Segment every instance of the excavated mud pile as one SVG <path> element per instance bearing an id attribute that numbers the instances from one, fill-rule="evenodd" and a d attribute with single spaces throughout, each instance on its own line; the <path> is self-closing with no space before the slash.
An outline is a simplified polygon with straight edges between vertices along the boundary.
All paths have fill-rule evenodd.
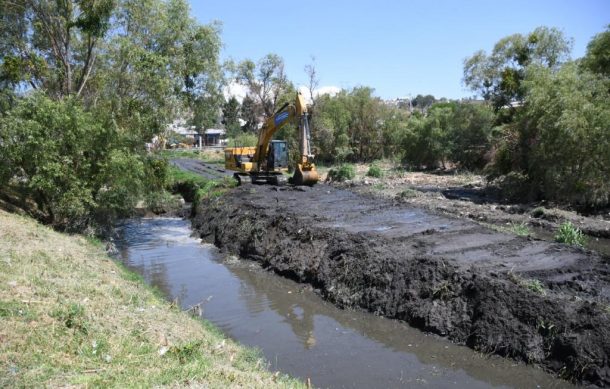
<path id="1" fill-rule="evenodd" d="M 224 251 L 258 262 L 282 275 L 313 286 L 323 297 L 341 307 L 365 309 L 379 315 L 403 320 L 420 329 L 442 335 L 486 353 L 493 353 L 541 365 L 568 379 L 600 386 L 610 386 L 610 264 L 596 254 L 557 244 L 531 240 L 493 231 L 472 223 L 389 202 L 378 201 L 321 184 L 312 189 L 276 188 L 252 185 L 237 188 L 227 196 L 199 206 L 192 223 L 203 239 L 216 245 Z"/>

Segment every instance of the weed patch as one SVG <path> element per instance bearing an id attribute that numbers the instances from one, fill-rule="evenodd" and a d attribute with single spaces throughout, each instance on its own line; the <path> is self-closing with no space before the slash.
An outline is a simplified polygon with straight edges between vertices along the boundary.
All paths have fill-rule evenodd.
<path id="1" fill-rule="evenodd" d="M 330 169 L 328 173 L 328 180 L 332 182 L 342 182 L 354 179 L 356 175 L 356 171 L 354 165 L 348 164 L 344 164 L 335 169 Z"/>
<path id="2" fill-rule="evenodd" d="M 521 223 L 519 224 L 512 224 L 510 228 L 509 227 L 510 232 L 511 232 L 519 236 L 529 236 L 530 232 L 529 228 L 526 223 Z"/>
<path id="3" fill-rule="evenodd" d="M 377 178 L 382 178 L 383 176 L 384 175 L 382 170 L 381 167 L 374 163 L 369 168 L 367 172 L 367 176 Z"/>
<path id="4" fill-rule="evenodd" d="M 575 226 L 570 222 L 566 222 L 561 225 L 554 238 L 557 242 L 580 247 L 584 246 L 586 242 L 586 237 L 579 228 Z"/>

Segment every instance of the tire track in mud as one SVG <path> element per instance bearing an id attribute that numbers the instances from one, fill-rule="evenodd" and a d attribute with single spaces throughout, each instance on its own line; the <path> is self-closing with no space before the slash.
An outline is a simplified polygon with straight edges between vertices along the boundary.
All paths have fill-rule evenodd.
<path id="1" fill-rule="evenodd" d="M 594 253 L 561 245 L 499 233 L 473 223 L 382 200 L 375 200 L 320 184 L 312 189 L 278 188 L 248 185 L 234 190 L 224 197 L 200 206 L 192 223 L 204 240 L 214 243 L 223 250 L 261 263 L 279 274 L 313 286 L 322 296 L 341 307 L 365 309 L 376 314 L 403 320 L 420 329 L 438 334 L 486 353 L 493 353 L 537 364 L 575 381 L 602 386 L 610 386 L 610 332 L 608 328 L 610 321 L 610 265 Z"/>

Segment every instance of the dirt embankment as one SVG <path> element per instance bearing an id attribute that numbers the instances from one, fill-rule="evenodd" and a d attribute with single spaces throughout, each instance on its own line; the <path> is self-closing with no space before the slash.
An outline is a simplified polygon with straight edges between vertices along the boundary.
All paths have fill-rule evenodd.
<path id="1" fill-rule="evenodd" d="M 610 386 L 610 265 L 594 253 L 561 245 L 496 232 L 469 221 L 450 217 L 387 200 L 375 199 L 325 185 L 319 185 L 311 189 L 276 188 L 261 186 L 244 186 L 213 202 L 201 205 L 192 223 L 203 238 L 224 250 L 261 263 L 280 274 L 311 285 L 324 297 L 339 306 L 365 309 L 376 314 L 403 320 L 420 329 L 446 336 L 450 339 L 486 353 L 493 353 L 541 365 L 566 378 L 601 386 Z"/>
<path id="2" fill-rule="evenodd" d="M 357 178 L 349 182 L 332 184 L 338 187 L 375 197 L 382 197 L 396 200 L 408 204 L 453 216 L 472 220 L 505 229 L 517 225 L 531 227 L 533 235 L 542 238 L 551 238 L 562 223 L 569 221 L 590 237 L 590 247 L 597 249 L 601 248 L 608 256 L 610 249 L 610 209 L 601 209 L 586 215 L 568 207 L 543 201 L 524 203 L 517 203 L 505 197 L 500 189 L 486 181 L 484 176 L 473 174 L 453 174 L 449 172 L 394 172 L 387 170 L 383 178 L 366 177 L 366 165 L 359 165 Z M 537 232 L 548 232 L 541 234 Z"/>

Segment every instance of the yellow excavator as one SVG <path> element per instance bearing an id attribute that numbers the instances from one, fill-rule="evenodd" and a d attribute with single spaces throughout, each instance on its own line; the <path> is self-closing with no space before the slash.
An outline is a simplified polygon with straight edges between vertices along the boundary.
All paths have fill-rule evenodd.
<path id="1" fill-rule="evenodd" d="M 225 169 L 236 171 L 234 175 L 239 184 L 246 183 L 265 183 L 275 185 L 283 185 L 287 181 L 294 185 L 313 185 L 318 182 L 319 178 L 313 159 L 310 142 L 310 132 L 307 107 L 304 99 L 301 93 L 297 93 L 294 103 L 288 103 L 283 106 L 272 116 L 267 119 L 260 130 L 257 145 L 253 147 L 235 147 L 225 148 Z M 299 149 L 300 157 L 292 177 L 288 181 L 283 174 L 288 171 L 288 151 L 287 142 L 282 140 L 272 140 L 273 135 L 281 128 L 289 123 L 298 124 L 299 134 Z"/>

